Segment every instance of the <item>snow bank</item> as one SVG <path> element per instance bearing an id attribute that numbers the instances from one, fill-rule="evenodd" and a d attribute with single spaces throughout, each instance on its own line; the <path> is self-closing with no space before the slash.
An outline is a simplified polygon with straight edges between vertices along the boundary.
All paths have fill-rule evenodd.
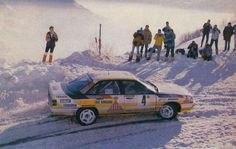
<path id="1" fill-rule="evenodd" d="M 141 60 L 141 63 L 126 62 L 128 55 L 116 57 L 99 56 L 96 52 L 88 50 L 83 52 L 76 52 L 66 58 L 57 60 L 51 65 L 43 64 L 31 61 L 24 60 L 16 64 L 5 67 L 1 67 L 0 78 L 0 110 L 1 114 L 0 127 L 1 136 L 6 136 L 0 142 L 5 143 L 23 138 L 38 138 L 34 142 L 37 146 L 53 144 L 48 142 L 56 142 L 60 140 L 73 140 L 73 138 L 82 138 L 72 141 L 74 144 L 64 144 L 64 147 L 82 146 L 82 148 L 93 147 L 101 148 L 105 146 L 109 147 L 118 146 L 122 144 L 129 148 L 136 144 L 124 144 L 131 138 L 134 142 L 143 138 L 143 134 L 147 138 L 153 138 L 160 137 L 160 131 L 163 132 L 163 140 L 157 143 L 152 139 L 146 142 L 141 142 L 136 148 L 148 148 L 147 144 L 153 145 L 151 147 L 159 147 L 164 146 L 168 148 L 179 147 L 191 147 L 195 148 L 200 147 L 217 147 L 226 146 L 230 147 L 235 146 L 235 142 L 230 132 L 235 133 L 232 128 L 233 122 L 228 120 L 233 118 L 236 111 L 232 108 L 235 104 L 235 88 L 232 81 L 236 81 L 235 76 L 236 72 L 234 60 L 236 56 L 234 53 L 222 53 L 210 62 L 204 61 L 200 58 L 196 60 L 186 58 L 185 56 L 177 55 L 175 62 L 156 62 L 154 56 L 151 61 Z M 107 70 L 126 70 L 131 72 L 144 79 L 149 79 L 155 81 L 156 83 L 165 81 L 178 83 L 176 84 L 187 87 L 195 96 L 195 102 L 199 105 L 191 112 L 181 116 L 177 122 L 158 124 L 154 123 L 141 124 L 136 126 L 122 123 L 131 123 L 129 117 L 124 121 L 123 119 L 113 120 L 102 120 L 90 128 L 95 131 L 86 131 L 74 124 L 72 124 L 65 119 L 59 119 L 50 117 L 50 113 L 47 104 L 47 93 L 48 83 L 53 80 L 60 81 L 68 81 L 80 75 L 89 71 L 105 71 Z M 117 132 L 117 129 L 125 131 L 119 134 L 115 134 L 106 133 L 108 129 L 100 129 L 96 130 L 96 127 L 106 127 L 102 125 L 115 125 L 109 128 L 113 132 Z M 31 148 L 32 142 L 26 143 L 19 146 L 26 148 Z M 213 138 L 207 144 L 206 139 L 217 137 L 215 142 Z M 85 134 L 89 134 L 89 139 L 82 139 Z M 11 135 L 17 131 L 23 135 Z M 222 135 L 223 141 L 217 133 L 224 132 Z M 116 126 L 119 120 L 121 121 L 121 127 Z M 165 135 L 168 131 L 170 127 L 173 128 L 169 134 Z M 99 136 L 94 135 L 95 132 L 104 134 Z M 133 122 L 136 123 L 140 117 L 136 117 Z M 146 116 L 144 121 L 142 116 L 141 118 L 143 122 L 148 121 Z M 31 130 L 23 133 L 24 129 Z M 219 124 L 223 118 L 224 123 Z M 106 141 L 109 137 L 112 141 Z M 26 127 L 25 123 L 30 125 Z M 11 130 L 6 128 L 12 127 Z M 158 132 L 152 131 L 156 129 Z M 220 94 L 219 90 L 223 91 Z M 173 134 L 176 137 L 172 138 Z M 225 129 L 220 128 L 224 126 Z"/>

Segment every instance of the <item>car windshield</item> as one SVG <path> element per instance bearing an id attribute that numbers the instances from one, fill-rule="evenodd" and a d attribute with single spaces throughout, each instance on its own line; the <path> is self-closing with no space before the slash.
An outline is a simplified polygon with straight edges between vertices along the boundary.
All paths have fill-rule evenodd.
<path id="1" fill-rule="evenodd" d="M 158 92 L 158 89 L 155 85 L 148 81 L 142 80 L 139 81 L 144 85 L 150 90 L 156 93 Z"/>
<path id="2" fill-rule="evenodd" d="M 80 90 L 87 86 L 87 85 L 93 81 L 90 76 L 86 74 L 87 75 L 84 75 L 72 81 L 67 84 L 65 84 L 64 83 L 63 88 L 66 94 L 75 95 L 81 92 L 80 91 Z"/>

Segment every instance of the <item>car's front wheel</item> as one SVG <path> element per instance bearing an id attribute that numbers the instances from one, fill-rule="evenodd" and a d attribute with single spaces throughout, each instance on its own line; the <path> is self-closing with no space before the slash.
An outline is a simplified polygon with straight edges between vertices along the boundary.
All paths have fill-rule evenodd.
<path id="1" fill-rule="evenodd" d="M 176 109 L 175 105 L 171 104 L 165 104 L 167 105 L 163 105 L 160 109 L 160 114 L 161 118 L 165 119 L 170 120 L 176 117 L 178 113 L 177 111 L 177 107 Z"/>
<path id="2" fill-rule="evenodd" d="M 97 117 L 96 111 L 93 109 L 89 108 L 85 108 L 83 109 L 78 109 L 78 111 L 76 113 L 76 118 L 79 123 L 84 126 L 86 125 L 90 125 L 94 123 L 96 121 Z"/>

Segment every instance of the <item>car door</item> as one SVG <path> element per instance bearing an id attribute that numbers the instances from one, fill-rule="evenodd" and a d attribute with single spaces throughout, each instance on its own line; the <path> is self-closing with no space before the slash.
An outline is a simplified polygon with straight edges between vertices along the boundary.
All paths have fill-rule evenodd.
<path id="1" fill-rule="evenodd" d="M 122 113 L 123 111 L 122 104 L 124 101 L 122 97 L 121 99 L 120 93 L 120 89 L 117 81 L 111 80 L 103 80 L 105 81 L 100 81 L 91 89 L 87 92 L 87 95 L 89 98 L 96 99 L 96 105 L 95 105 L 98 110 L 100 114 L 107 114 L 118 113 Z"/>
<path id="2" fill-rule="evenodd" d="M 123 80 L 119 82 L 119 83 L 121 90 L 121 94 L 124 100 L 124 102 L 123 107 L 126 112 L 139 112 L 150 111 L 154 111 L 156 106 L 156 99 L 157 97 L 154 92 L 153 92 L 148 89 L 141 83 L 135 80 Z"/>

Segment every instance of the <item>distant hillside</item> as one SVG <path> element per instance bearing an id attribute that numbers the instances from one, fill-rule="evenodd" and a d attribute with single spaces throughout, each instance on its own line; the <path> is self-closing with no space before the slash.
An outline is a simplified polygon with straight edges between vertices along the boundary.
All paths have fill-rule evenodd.
<path id="1" fill-rule="evenodd" d="M 192 9 L 200 9 L 213 11 L 230 12 L 236 13 L 235 9 L 236 1 L 234 0 L 213 0 L 215 1 L 209 0 L 171 0 L 101 0 L 99 1 L 104 1 L 129 2 L 139 2 L 144 3 L 157 4 L 165 6 L 169 6 L 172 7 L 172 6 L 181 8 Z"/>

